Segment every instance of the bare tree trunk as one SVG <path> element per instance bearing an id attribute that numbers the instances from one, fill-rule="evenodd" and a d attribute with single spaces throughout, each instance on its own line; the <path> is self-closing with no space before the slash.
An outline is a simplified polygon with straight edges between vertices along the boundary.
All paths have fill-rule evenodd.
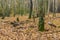
<path id="1" fill-rule="evenodd" d="M 55 6 L 56 10 L 55 10 L 57 14 L 58 3 L 58 0 L 55 0 Z"/>
<path id="2" fill-rule="evenodd" d="M 49 13 L 50 5 L 50 0 L 48 0 L 48 12 L 46 13 Z"/>
<path id="3" fill-rule="evenodd" d="M 2 19 L 4 19 L 5 18 L 4 7 L 5 9 L 4 4 L 4 0 L 1 0 L 1 1 L 2 13 L 3 14 Z"/>
<path id="4" fill-rule="evenodd" d="M 30 8 L 29 19 L 31 18 L 32 14 L 33 7 L 33 3 L 32 0 L 30 0 Z"/>
<path id="5" fill-rule="evenodd" d="M 44 31 L 44 19 L 45 15 L 43 3 L 44 3 L 44 0 L 41 0 L 40 9 L 39 21 L 39 31 Z"/>
<path id="6" fill-rule="evenodd" d="M 53 0 L 53 17 L 57 16 L 56 15 L 56 13 L 55 10 L 56 10 L 55 7 L 55 0 Z"/>

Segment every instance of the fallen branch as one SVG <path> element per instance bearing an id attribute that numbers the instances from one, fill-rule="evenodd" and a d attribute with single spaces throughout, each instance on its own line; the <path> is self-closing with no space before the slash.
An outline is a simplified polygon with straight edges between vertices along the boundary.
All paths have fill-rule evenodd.
<path id="1" fill-rule="evenodd" d="M 52 26 L 56 28 L 57 26 L 54 24 L 50 22 L 47 23 L 51 26 Z"/>

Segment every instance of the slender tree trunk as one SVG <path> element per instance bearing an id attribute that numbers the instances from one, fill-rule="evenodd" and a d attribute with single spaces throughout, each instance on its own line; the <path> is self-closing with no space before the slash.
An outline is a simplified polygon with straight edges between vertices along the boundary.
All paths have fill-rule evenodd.
<path id="1" fill-rule="evenodd" d="M 6 18 L 5 17 L 4 8 L 4 0 L 1 0 L 1 1 L 2 13 L 3 14 L 2 19 Z"/>
<path id="2" fill-rule="evenodd" d="M 56 13 L 55 10 L 56 10 L 55 7 L 55 0 L 53 0 L 53 17 L 57 16 L 54 14 Z"/>
<path id="3" fill-rule="evenodd" d="M 29 19 L 31 18 L 32 14 L 33 7 L 33 3 L 32 0 L 30 0 L 30 8 Z"/>
<path id="4" fill-rule="evenodd" d="M 50 8 L 50 0 L 48 0 L 48 13 L 47 11 L 48 15 L 50 11 L 49 12 Z"/>
<path id="5" fill-rule="evenodd" d="M 55 6 L 56 10 L 55 10 L 57 14 L 58 3 L 58 0 L 55 0 Z"/>
<path id="6" fill-rule="evenodd" d="M 41 0 L 40 8 L 40 12 L 39 21 L 39 31 L 44 31 L 44 14 L 45 16 L 43 5 L 43 0 Z"/>

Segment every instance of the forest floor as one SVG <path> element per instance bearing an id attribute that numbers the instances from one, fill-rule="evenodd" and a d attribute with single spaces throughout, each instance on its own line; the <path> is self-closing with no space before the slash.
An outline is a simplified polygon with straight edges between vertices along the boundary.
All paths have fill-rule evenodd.
<path id="1" fill-rule="evenodd" d="M 38 19 L 37 17 L 34 23 L 33 20 L 34 19 L 28 19 L 27 20 L 28 16 L 21 16 L 23 17 L 19 16 L 19 21 L 18 25 L 19 23 L 21 24 L 15 27 L 11 24 L 11 22 L 16 21 L 16 17 L 18 16 L 14 17 L 6 17 L 5 19 L 1 19 L 0 17 L 0 40 L 60 40 L 60 17 L 59 18 L 58 16 L 60 16 L 60 15 L 60 14 L 56 14 L 57 16 L 57 17 L 53 18 L 52 19 L 52 15 L 50 13 L 48 18 L 48 16 L 45 16 L 45 31 L 44 32 L 38 31 Z M 51 26 L 47 23 L 50 22 L 54 24 L 55 25 L 57 26 L 55 27 Z"/>

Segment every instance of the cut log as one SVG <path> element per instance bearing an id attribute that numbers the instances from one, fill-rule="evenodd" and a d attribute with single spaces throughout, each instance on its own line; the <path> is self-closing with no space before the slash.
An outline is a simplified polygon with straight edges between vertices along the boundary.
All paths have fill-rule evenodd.
<path id="1" fill-rule="evenodd" d="M 56 25 L 50 22 L 48 22 L 49 25 L 53 27 L 58 27 Z"/>

